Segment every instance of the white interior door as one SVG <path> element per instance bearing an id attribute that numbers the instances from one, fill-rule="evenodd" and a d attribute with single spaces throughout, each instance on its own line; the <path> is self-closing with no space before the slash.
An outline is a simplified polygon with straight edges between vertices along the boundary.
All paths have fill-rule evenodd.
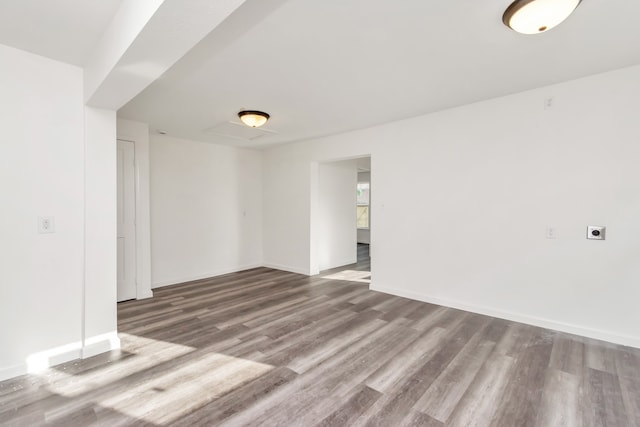
<path id="1" fill-rule="evenodd" d="M 117 145 L 117 300 L 121 301 L 135 299 L 137 295 L 136 288 L 135 217 L 135 173 L 134 142 L 118 140 Z"/>

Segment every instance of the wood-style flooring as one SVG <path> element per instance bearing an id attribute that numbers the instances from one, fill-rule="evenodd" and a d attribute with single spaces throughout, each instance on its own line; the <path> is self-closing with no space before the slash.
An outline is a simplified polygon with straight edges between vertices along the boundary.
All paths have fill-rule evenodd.
<path id="1" fill-rule="evenodd" d="M 355 265 L 347 267 L 351 269 L 365 271 L 370 271 L 371 268 L 370 263 L 370 250 L 368 244 L 357 243 L 357 262 Z M 346 268 L 345 267 L 338 269 L 338 270 Z"/>
<path id="2" fill-rule="evenodd" d="M 60 365 L 41 375 L 30 375 L 0 383 L 0 424 L 22 426 L 46 425 L 67 426 L 101 425 L 110 426 L 467 426 L 640 426 L 640 351 L 593 340 L 369 291 L 366 283 L 327 279 L 325 274 L 311 277 L 264 268 L 158 289 L 153 300 L 124 302 L 118 306 L 122 351 Z"/>

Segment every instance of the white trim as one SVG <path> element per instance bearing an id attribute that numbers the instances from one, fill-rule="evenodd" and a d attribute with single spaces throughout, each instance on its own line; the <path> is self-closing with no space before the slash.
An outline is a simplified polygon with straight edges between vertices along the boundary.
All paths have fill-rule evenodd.
<path id="1" fill-rule="evenodd" d="M 294 271 L 302 274 L 313 275 L 319 274 L 320 270 L 319 265 L 320 261 L 319 250 L 319 224 L 319 208 L 320 204 L 319 197 L 319 167 L 319 162 L 315 161 L 311 161 L 309 165 L 309 227 L 308 231 L 309 243 L 309 270 L 304 272 L 298 271 Z M 274 265 L 273 268 L 288 271 L 293 271 L 288 268 L 284 268 Z"/>
<path id="2" fill-rule="evenodd" d="M 81 340 L 84 341 L 86 330 L 86 319 L 87 277 L 87 133 L 88 122 L 87 111 L 88 106 L 83 106 L 83 141 L 82 148 L 83 152 L 82 167 L 82 181 L 83 189 L 81 197 L 82 197 L 83 220 L 82 229 L 82 268 L 81 307 L 80 314 Z M 116 248 L 117 246 L 117 232 L 116 234 Z"/>
<path id="3" fill-rule="evenodd" d="M 52 354 L 49 358 L 49 368 L 60 364 L 79 359 L 81 356 L 81 349 L 77 348 L 73 348 L 65 352 L 57 354 Z"/>
<path id="4" fill-rule="evenodd" d="M 153 292 L 150 288 L 149 290 L 139 290 L 137 295 L 136 298 L 138 300 L 153 298 Z"/>
<path id="5" fill-rule="evenodd" d="M 214 271 L 209 273 L 198 275 L 153 282 L 152 287 L 154 289 L 162 287 L 194 281 L 212 278 L 227 274 L 235 273 L 261 267 L 268 268 L 310 276 L 309 271 L 293 267 L 269 263 L 263 263 L 261 264 L 253 264 Z M 350 262 L 344 265 L 352 264 L 355 262 Z"/>
<path id="6" fill-rule="evenodd" d="M 81 357 L 84 359 L 106 352 L 120 349 L 120 340 L 116 331 L 92 337 L 86 339 L 81 352 Z"/>
<path id="7" fill-rule="evenodd" d="M 23 375 L 27 374 L 27 369 L 26 364 L 20 364 L 22 365 L 17 365 L 0 369 L 0 381 L 4 381 Z"/>
<path id="8" fill-rule="evenodd" d="M 308 270 L 299 269 L 299 268 L 269 263 L 264 263 L 262 266 L 266 268 L 269 268 L 284 271 L 300 274 L 307 276 L 311 276 L 313 274 L 310 274 Z"/>
<path id="9" fill-rule="evenodd" d="M 320 269 L 320 271 L 329 270 L 342 267 L 349 265 L 356 264 L 357 262 L 357 256 L 353 258 L 348 260 L 342 260 L 335 263 L 335 265 L 326 267 Z"/>
<path id="10" fill-rule="evenodd" d="M 619 334 L 608 331 L 590 328 L 578 325 L 555 321 L 534 316 L 526 315 L 468 303 L 442 298 L 429 296 L 421 293 L 394 288 L 374 285 L 372 282 L 370 289 L 376 291 L 420 301 L 489 316 L 545 328 L 609 342 L 632 347 L 640 348 L 640 337 Z"/>
<path id="11" fill-rule="evenodd" d="M 82 341 L 73 342 L 29 355 L 23 364 L 0 369 L 0 381 L 11 379 L 22 375 L 41 372 L 54 366 L 64 363 L 82 358 L 88 358 L 105 352 L 120 349 L 120 341 L 116 331 L 89 338 L 84 340 L 84 346 Z"/>
<path id="12" fill-rule="evenodd" d="M 136 222 L 135 232 L 136 250 L 136 299 L 144 299 L 153 297 L 151 278 L 150 251 L 150 240 L 149 171 L 149 133 L 148 124 L 117 118 L 116 129 L 116 139 L 134 143 L 135 185 L 135 200 Z"/>
<path id="13" fill-rule="evenodd" d="M 223 269 L 213 272 L 205 274 L 185 277 L 153 282 L 152 289 L 199 280 L 208 279 L 227 274 L 235 273 L 261 267 L 268 268 L 310 276 L 308 271 L 292 267 L 290 267 L 276 264 L 265 263 L 261 264 L 253 264 L 227 269 Z M 348 264 L 354 264 L 352 262 Z"/>
<path id="14" fill-rule="evenodd" d="M 248 265 L 218 270 L 214 272 L 198 275 L 159 281 L 151 283 L 153 289 L 161 287 L 173 285 L 193 281 L 211 278 L 227 274 L 239 272 L 255 268 L 263 267 L 261 264 L 252 264 Z"/>
<path id="15" fill-rule="evenodd" d="M 82 345 L 81 341 L 77 341 L 65 345 L 34 353 L 28 356 L 23 364 L 7 368 L 0 369 L 0 381 L 11 379 L 22 375 L 42 372 L 54 366 L 80 358 Z"/>
<path id="16" fill-rule="evenodd" d="M 142 245 L 138 243 L 141 231 L 139 228 L 138 212 L 140 208 L 139 170 L 138 157 L 136 153 L 136 142 L 132 140 L 120 138 L 116 138 L 116 143 L 117 147 L 122 143 L 132 144 L 133 151 L 133 210 L 133 221 L 134 227 L 133 234 L 134 252 L 133 250 L 134 277 L 135 299 L 139 299 L 140 287 L 142 273 L 142 269 L 140 263 Z M 123 158 L 123 168 L 128 168 L 129 165 L 125 162 L 126 154 Z M 117 296 L 117 302 L 129 300 L 128 295 L 121 300 Z M 123 144 L 123 151 L 126 145 Z M 128 264 L 125 260 L 124 265 Z"/>
<path id="17" fill-rule="evenodd" d="M 134 184 L 135 234 L 136 272 L 135 276 L 136 294 L 136 299 L 141 299 L 153 297 L 149 281 L 145 279 L 145 266 L 144 257 L 149 253 L 148 249 L 145 253 L 146 248 L 144 236 L 146 224 L 149 222 L 142 213 L 144 209 L 142 201 L 141 176 L 141 162 L 140 155 L 141 148 L 139 143 L 132 141 L 134 146 Z M 151 295 L 146 297 L 150 293 Z"/>

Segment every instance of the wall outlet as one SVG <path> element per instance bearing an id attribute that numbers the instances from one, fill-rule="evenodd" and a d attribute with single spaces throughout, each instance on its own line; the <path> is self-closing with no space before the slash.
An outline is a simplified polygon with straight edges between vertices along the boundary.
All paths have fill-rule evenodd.
<path id="1" fill-rule="evenodd" d="M 54 233 L 55 231 L 55 222 L 54 217 L 50 216 L 39 216 L 38 219 L 38 233 L 43 234 L 50 233 Z"/>
<path id="2" fill-rule="evenodd" d="M 546 231 L 546 238 L 549 239 L 556 239 L 557 237 L 557 227 L 547 226 Z"/>
<path id="3" fill-rule="evenodd" d="M 587 239 L 594 240 L 605 240 L 606 228 L 607 227 L 601 226 L 588 226 L 587 229 Z"/>

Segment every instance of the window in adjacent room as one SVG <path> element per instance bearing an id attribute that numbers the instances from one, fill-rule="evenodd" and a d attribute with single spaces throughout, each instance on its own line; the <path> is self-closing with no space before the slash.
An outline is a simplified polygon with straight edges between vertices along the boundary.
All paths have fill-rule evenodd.
<path id="1" fill-rule="evenodd" d="M 369 194 L 370 183 L 357 183 L 357 228 L 362 229 L 369 229 L 369 205 L 370 201 Z"/>

